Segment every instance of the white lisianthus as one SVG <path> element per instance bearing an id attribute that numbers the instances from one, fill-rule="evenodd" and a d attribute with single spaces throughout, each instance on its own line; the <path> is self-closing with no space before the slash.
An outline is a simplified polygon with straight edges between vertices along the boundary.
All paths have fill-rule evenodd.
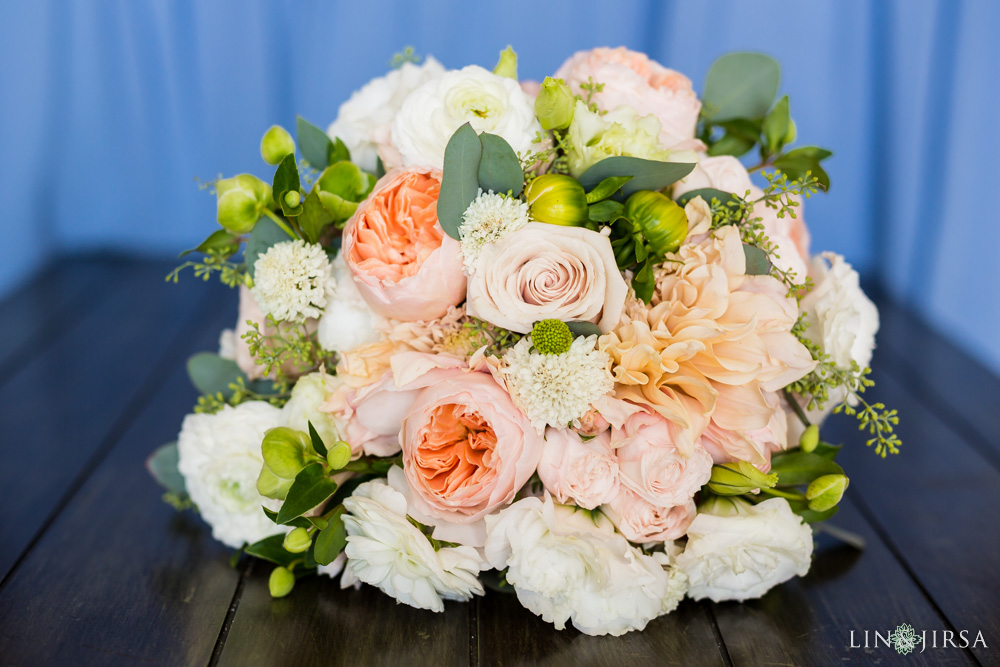
<path id="1" fill-rule="evenodd" d="M 204 519 L 212 528 L 213 537 L 230 547 L 237 548 L 246 543 L 253 543 L 272 535 L 287 532 L 289 528 L 275 525 L 262 511 L 261 506 L 266 505 L 274 509 L 274 502 L 261 496 L 257 491 L 256 482 L 262 468 L 261 442 L 267 430 L 282 424 L 282 410 L 261 401 L 249 401 L 234 407 L 226 406 L 217 414 L 191 414 L 185 418 L 178 440 L 179 470 L 184 477 L 188 493 Z"/>
<path id="2" fill-rule="evenodd" d="M 648 622 L 676 606 L 678 585 L 660 563 L 631 546 L 602 514 L 555 503 L 548 495 L 544 500 L 535 496 L 523 499 L 496 514 L 486 517 L 488 535 L 484 548 L 487 561 L 497 570 L 507 568 L 506 580 L 513 586 L 522 605 L 561 630 L 569 619 L 577 629 L 589 635 L 620 635 L 632 630 L 644 628 Z"/>
<path id="3" fill-rule="evenodd" d="M 405 496 L 388 485 L 385 479 L 377 479 L 360 485 L 344 503 L 346 511 L 342 518 L 348 535 L 346 550 L 347 562 L 341 578 L 341 586 L 347 587 L 361 581 L 377 587 L 385 593 L 410 606 L 440 612 L 444 610 L 443 599 L 468 600 L 474 595 L 482 595 L 484 591 L 478 579 L 481 561 L 476 550 L 468 546 L 444 547 L 436 551 L 427 537 L 407 519 L 407 505 Z"/>
<path id="4" fill-rule="evenodd" d="M 391 135 L 393 144 L 400 154 L 403 167 L 420 166 L 442 169 L 446 144 L 456 130 L 467 122 L 478 132 L 486 132 L 500 136 L 518 153 L 525 154 L 532 150 L 532 143 L 542 128 L 535 116 L 533 101 L 523 91 L 516 80 L 499 76 L 481 67 L 469 66 L 460 70 L 452 71 L 422 85 L 407 97 L 392 123 Z"/>
<path id="5" fill-rule="evenodd" d="M 445 72 L 444 67 L 432 57 L 428 56 L 422 64 L 407 63 L 383 76 L 372 79 L 340 106 L 336 120 L 328 127 L 327 134 L 341 139 L 350 151 L 352 160 L 363 169 L 373 173 L 376 169 L 378 156 L 375 135 L 380 128 L 390 123 L 409 94 L 422 84 L 440 76 Z"/>
<path id="6" fill-rule="evenodd" d="M 291 397 L 282 409 L 285 426 L 308 433 L 308 426 L 310 422 L 328 447 L 333 443 L 344 438 L 346 423 L 327 412 L 323 412 L 318 409 L 336 389 L 343 385 L 343 379 L 320 371 L 303 376 L 298 379 L 291 392 Z"/>
<path id="7" fill-rule="evenodd" d="M 336 286 L 336 292 L 328 301 L 318 324 L 317 333 L 317 340 L 324 349 L 335 351 L 348 351 L 365 344 L 377 342 L 381 338 L 380 327 L 386 323 L 386 319 L 373 312 L 361 295 L 354 281 L 354 277 L 343 258 L 341 253 L 330 263 Z"/>
<path id="8" fill-rule="evenodd" d="M 677 564 L 689 577 L 689 596 L 697 600 L 708 598 L 714 601 L 733 600 L 741 601 L 760 597 L 774 586 L 797 576 L 804 576 L 809 570 L 813 545 L 811 527 L 793 512 L 784 498 L 772 498 L 755 505 L 734 498 L 718 506 L 726 508 L 725 515 L 700 512 L 687 530 L 688 541 L 684 552 L 677 556 Z"/>
<path id="9" fill-rule="evenodd" d="M 877 308 L 861 289 L 858 274 L 842 256 L 831 252 L 827 252 L 813 258 L 810 273 L 816 286 L 802 299 L 801 306 L 809 324 L 805 334 L 821 346 L 824 352 L 831 357 L 839 369 L 850 370 L 852 361 L 863 369 L 869 365 L 875 345 L 875 336 L 879 327 L 879 317 Z"/>
<path id="10" fill-rule="evenodd" d="M 570 173 L 577 178 L 590 167 L 608 157 L 625 155 L 653 160 L 667 161 L 670 153 L 659 144 L 661 125 L 654 115 L 640 116 L 630 107 L 623 105 L 603 115 L 593 112 L 581 101 L 577 101 L 573 119 L 569 128 L 571 148 L 568 154 Z"/>
<path id="11" fill-rule="evenodd" d="M 324 249 L 319 244 L 312 244 L 299 239 L 277 243 L 257 258 L 254 264 L 254 284 L 250 291 L 265 315 L 270 315 L 279 321 L 299 322 L 321 316 L 329 298 L 336 292 L 336 285 L 329 260 Z"/>

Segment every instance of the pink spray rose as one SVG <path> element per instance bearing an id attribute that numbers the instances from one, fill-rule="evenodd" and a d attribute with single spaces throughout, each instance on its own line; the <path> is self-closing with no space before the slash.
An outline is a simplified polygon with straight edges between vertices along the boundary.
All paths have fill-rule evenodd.
<path id="1" fill-rule="evenodd" d="M 601 511 L 610 518 L 621 534 L 631 541 L 641 543 L 669 541 L 682 537 L 697 514 L 696 506 L 693 500 L 673 507 L 659 507 L 648 502 L 627 488 L 622 488 L 618 496 L 601 507 Z"/>
<path id="2" fill-rule="evenodd" d="M 585 441 L 572 429 L 547 428 L 544 448 L 538 466 L 538 474 L 545 487 L 559 504 L 573 503 L 586 509 L 593 509 L 617 496 L 619 488 L 619 473 L 617 460 L 610 446 L 610 430 Z"/>

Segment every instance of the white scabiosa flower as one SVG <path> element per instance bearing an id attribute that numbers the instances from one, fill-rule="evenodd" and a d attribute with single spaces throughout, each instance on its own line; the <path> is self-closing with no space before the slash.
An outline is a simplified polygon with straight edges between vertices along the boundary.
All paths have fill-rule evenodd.
<path id="1" fill-rule="evenodd" d="M 443 599 L 468 600 L 474 595 L 482 595 L 484 591 L 477 577 L 480 570 L 480 559 L 476 549 L 466 546 L 444 547 L 436 551 L 427 537 L 407 519 L 407 505 L 405 496 L 388 485 L 384 479 L 378 479 L 360 485 L 344 503 L 346 511 L 342 518 L 348 535 L 346 550 L 347 562 L 341 578 L 341 586 L 346 587 L 361 581 L 377 587 L 385 593 L 410 606 L 440 612 L 444 610 Z"/>
<path id="2" fill-rule="evenodd" d="M 253 543 L 271 535 L 287 532 L 288 528 L 275 525 L 262 511 L 261 505 L 274 503 L 258 494 L 256 482 L 262 468 L 261 442 L 267 430 L 282 424 L 282 411 L 266 402 L 250 401 L 234 407 L 226 406 L 217 414 L 191 414 L 185 418 L 178 440 L 179 461 L 178 468 L 185 479 L 187 491 L 204 519 L 212 528 L 213 537 L 230 547 L 237 548 L 246 543 Z"/>
<path id="3" fill-rule="evenodd" d="M 676 606 L 677 585 L 659 562 L 631 546 L 602 514 L 555 503 L 548 495 L 544 501 L 536 496 L 522 499 L 497 514 L 486 517 L 487 538 L 483 551 L 492 568 L 507 569 L 506 580 L 513 586 L 521 604 L 561 630 L 570 619 L 576 628 L 588 635 L 620 635 L 632 630 L 644 628 L 648 622 Z"/>
<path id="4" fill-rule="evenodd" d="M 482 250 L 486 245 L 497 242 L 508 234 L 524 226 L 530 221 L 528 204 L 519 200 L 490 192 L 484 193 L 480 190 L 478 197 L 471 203 L 464 214 L 463 221 L 459 229 L 464 264 L 469 275 L 475 273 L 477 261 Z"/>
<path id="5" fill-rule="evenodd" d="M 524 338 L 504 354 L 505 367 L 502 372 L 514 403 L 524 412 L 535 427 L 540 430 L 546 426 L 563 427 L 584 416 L 595 401 L 613 389 L 613 378 L 608 370 L 609 356 L 595 348 L 597 336 L 575 337 L 568 351 L 560 354 L 543 354 L 531 351 L 532 341 L 530 337 Z"/>
<path id="6" fill-rule="evenodd" d="M 733 600 L 741 601 L 760 597 L 774 586 L 797 576 L 804 576 L 809 570 L 813 545 L 811 528 L 794 512 L 784 498 L 772 498 L 755 505 L 734 498 L 720 504 L 710 513 L 700 512 L 688 528 L 688 541 L 683 553 L 677 556 L 678 565 L 689 577 L 689 596 L 697 600 L 707 598 L 714 601 Z"/>
<path id="7" fill-rule="evenodd" d="M 388 324 L 386 319 L 372 311 L 358 289 L 354 277 L 343 258 L 341 253 L 330 263 L 336 285 L 336 292 L 328 301 L 317 327 L 317 340 L 324 349 L 341 352 L 348 351 L 365 344 L 377 342 L 382 336 L 380 329 Z"/>
<path id="8" fill-rule="evenodd" d="M 331 266 L 325 251 L 321 246 L 298 239 L 275 244 L 257 259 L 254 265 L 254 285 L 251 291 L 262 311 L 280 321 L 298 322 L 310 318 L 318 318 L 336 289 Z"/>

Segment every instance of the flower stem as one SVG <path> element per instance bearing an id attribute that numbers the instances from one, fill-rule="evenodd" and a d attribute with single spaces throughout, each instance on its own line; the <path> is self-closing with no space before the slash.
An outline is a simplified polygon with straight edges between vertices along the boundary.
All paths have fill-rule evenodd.
<path id="1" fill-rule="evenodd" d="M 787 402 L 799 418 L 804 427 L 809 427 L 811 423 L 792 393 L 785 388 L 783 391 Z"/>
<path id="2" fill-rule="evenodd" d="M 265 208 L 263 210 L 265 215 L 269 218 L 292 238 L 294 239 L 302 237 L 295 233 L 291 227 L 289 227 L 288 223 L 279 217 L 269 209 Z"/>

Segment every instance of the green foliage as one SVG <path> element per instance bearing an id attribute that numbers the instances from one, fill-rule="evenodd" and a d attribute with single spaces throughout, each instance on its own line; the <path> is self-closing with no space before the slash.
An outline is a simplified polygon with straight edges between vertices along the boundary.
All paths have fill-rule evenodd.
<path id="1" fill-rule="evenodd" d="M 524 335 L 507 330 L 480 319 L 472 318 L 462 324 L 463 332 L 469 338 L 471 343 L 469 347 L 476 349 L 485 346 L 487 355 L 502 356 L 503 352 L 516 344 Z"/>
<path id="2" fill-rule="evenodd" d="M 628 156 L 613 156 L 600 161 L 591 167 L 578 179 L 586 190 L 591 190 L 597 187 L 606 179 L 613 177 L 632 177 L 622 187 L 616 197 L 625 198 L 641 190 L 660 190 L 687 176 L 694 168 L 695 164 L 687 163 L 664 162 Z"/>
<path id="3" fill-rule="evenodd" d="M 421 55 L 417 54 L 412 46 L 406 46 L 404 50 L 393 55 L 389 64 L 392 69 L 398 69 L 407 63 L 419 64 L 423 58 Z"/>
<path id="4" fill-rule="evenodd" d="M 632 176 L 613 176 L 604 179 L 586 195 L 586 199 L 587 203 L 593 205 L 614 195 L 629 181 L 634 177 Z"/>
<path id="5" fill-rule="evenodd" d="M 321 129 L 298 116 L 296 124 L 296 132 L 299 146 L 302 156 L 311 167 L 317 170 L 323 170 L 329 165 L 337 162 L 350 160 L 350 153 L 346 146 L 339 138 L 333 140 Z M 275 189 L 275 199 L 279 198 Z"/>
<path id="6" fill-rule="evenodd" d="M 264 401 L 276 407 L 282 407 L 290 397 L 287 386 L 280 390 L 271 383 L 266 381 L 252 381 L 248 387 L 247 382 L 243 376 L 239 376 L 227 385 L 225 390 L 200 396 L 193 412 L 199 414 L 214 414 L 221 410 L 225 405 L 234 406 L 250 400 Z"/>
<path id="7" fill-rule="evenodd" d="M 303 211 L 298 217 L 297 221 L 305 239 L 311 243 L 318 243 L 322 234 L 326 227 L 334 222 L 334 217 L 323 205 L 320 199 L 319 192 L 315 186 L 303 201 Z"/>
<path id="8" fill-rule="evenodd" d="M 713 64 L 707 76 L 702 97 L 702 116 L 715 123 L 741 118 L 758 118 L 764 115 L 770 107 L 776 94 L 780 80 L 780 65 L 772 58 L 763 54 L 742 52 L 724 55 Z"/>
<path id="9" fill-rule="evenodd" d="M 329 477 L 322 463 L 315 462 L 306 466 L 299 472 L 287 494 L 284 502 L 276 517 L 279 524 L 286 524 L 322 504 L 336 492 L 338 484 Z"/>
<path id="10" fill-rule="evenodd" d="M 225 246 L 221 248 L 208 248 L 202 261 L 187 261 L 173 269 L 164 279 L 168 282 L 177 283 L 181 272 L 188 268 L 192 268 L 195 277 L 207 281 L 217 274 L 221 283 L 229 287 L 234 288 L 244 284 L 246 271 L 243 264 L 229 261 L 233 253 L 231 246 Z"/>
<path id="11" fill-rule="evenodd" d="M 274 385 L 276 393 L 286 393 L 298 376 L 317 370 L 323 365 L 334 367 L 336 359 L 334 353 L 324 350 L 319 344 L 314 333 L 310 332 L 304 322 L 295 323 L 278 321 L 269 315 L 266 320 L 264 333 L 258 323 L 248 320 L 249 329 L 242 337 L 247 343 L 250 353 L 258 365 L 262 366 L 266 376 L 275 378 Z"/>
<path id="12" fill-rule="evenodd" d="M 587 337 L 592 335 L 596 335 L 600 336 L 602 333 L 598 325 L 588 321 L 571 321 L 565 323 L 574 337 Z"/>
<path id="13" fill-rule="evenodd" d="M 225 230 L 216 230 L 200 244 L 194 248 L 182 252 L 178 257 L 182 258 L 186 256 L 197 252 L 205 254 L 211 251 L 216 251 L 218 255 L 223 255 L 227 257 L 234 255 L 239 249 L 240 243 L 240 237 Z"/>
<path id="14" fill-rule="evenodd" d="M 315 541 L 314 557 L 319 565 L 327 565 L 335 560 L 343 550 L 347 542 L 346 529 L 343 522 L 343 516 L 345 509 L 343 505 L 338 505 L 328 516 L 327 526 L 318 532 Z"/>
<path id="15" fill-rule="evenodd" d="M 792 450 L 773 455 L 771 461 L 771 472 L 778 475 L 777 487 L 805 486 L 821 476 L 833 474 L 843 474 L 843 469 L 834 461 L 814 453 L 809 453 L 798 450 Z"/>
<path id="16" fill-rule="evenodd" d="M 186 483 L 178 468 L 179 456 L 177 442 L 174 441 L 163 445 L 154 452 L 147 460 L 146 465 L 148 470 L 153 477 L 166 491 L 179 497 L 187 497 Z"/>
<path id="17" fill-rule="evenodd" d="M 512 197 L 516 197 L 521 194 L 524 186 L 524 175 L 517 155 L 506 141 L 501 137 L 487 133 L 482 133 L 479 137 L 482 151 L 477 173 L 478 185 L 483 191 L 492 191 L 496 193 L 507 193 Z"/>
<path id="18" fill-rule="evenodd" d="M 255 264 L 258 258 L 272 246 L 281 242 L 292 240 L 293 238 L 286 230 L 281 228 L 273 219 L 261 219 L 248 237 L 244 253 L 246 272 L 252 280 L 255 272 Z"/>
<path id="19" fill-rule="evenodd" d="M 479 167 L 483 152 L 483 146 L 479 137 L 469 123 L 465 123 L 453 135 L 446 146 L 442 181 L 437 208 L 438 218 L 444 232 L 454 239 L 460 240 L 459 229 L 466 211 L 479 192 Z"/>
<path id="20" fill-rule="evenodd" d="M 300 215 L 304 209 L 301 201 L 289 202 L 287 195 L 293 192 L 296 196 L 300 196 L 301 184 L 294 154 L 289 154 L 282 159 L 275 172 L 272 187 L 274 200 L 279 204 L 284 215 L 290 217 Z"/>
<path id="21" fill-rule="evenodd" d="M 760 248 L 756 246 L 744 243 L 743 246 L 746 263 L 746 267 L 745 271 L 746 275 L 768 275 L 771 271 L 773 266 L 766 253 Z"/>

